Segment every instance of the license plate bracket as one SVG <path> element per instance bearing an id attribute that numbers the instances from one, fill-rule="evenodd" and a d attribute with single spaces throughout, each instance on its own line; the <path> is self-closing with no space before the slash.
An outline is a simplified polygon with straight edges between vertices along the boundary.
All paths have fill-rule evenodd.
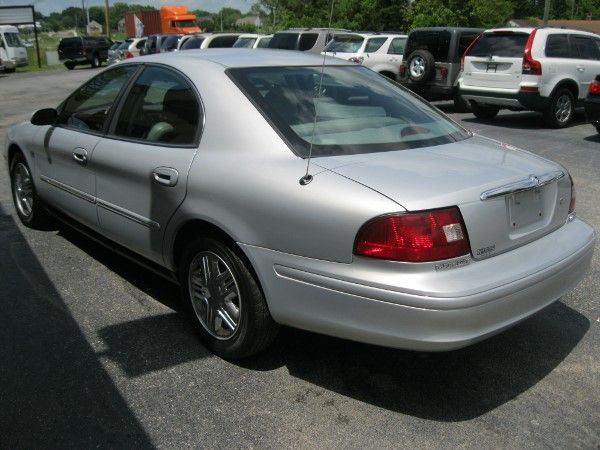
<path id="1" fill-rule="evenodd" d="M 537 188 L 515 193 L 510 196 L 508 201 L 510 224 L 510 228 L 514 231 L 527 227 L 539 221 L 544 217 L 543 200 L 543 188 Z"/>

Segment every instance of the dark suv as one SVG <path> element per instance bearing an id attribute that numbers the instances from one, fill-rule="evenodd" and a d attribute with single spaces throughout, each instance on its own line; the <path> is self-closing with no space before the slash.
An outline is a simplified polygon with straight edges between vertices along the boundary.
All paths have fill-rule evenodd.
<path id="1" fill-rule="evenodd" d="M 432 28 L 418 28 L 410 33 L 407 40 L 398 78 L 399 83 L 428 100 L 453 100 L 457 109 L 461 111 L 468 109 L 468 104 L 458 95 L 457 80 L 460 72 L 462 56 L 469 45 L 484 29 L 474 28 L 439 27 Z"/>
<path id="2" fill-rule="evenodd" d="M 88 36 L 78 37 L 64 38 L 59 42 L 58 50 L 59 60 L 63 61 L 67 69 L 71 70 L 77 65 L 82 65 L 89 64 L 93 67 L 99 67 L 104 62 L 108 60 L 108 51 L 113 43 L 110 39 L 102 36 L 96 37 Z"/>

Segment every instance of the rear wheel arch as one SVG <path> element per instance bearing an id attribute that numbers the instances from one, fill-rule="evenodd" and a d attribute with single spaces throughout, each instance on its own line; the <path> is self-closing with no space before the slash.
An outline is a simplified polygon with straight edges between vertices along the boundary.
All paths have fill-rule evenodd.
<path id="1" fill-rule="evenodd" d="M 221 228 L 208 221 L 200 219 L 191 219 L 180 226 L 175 235 L 174 243 L 172 247 L 171 254 L 173 266 L 175 270 L 179 270 L 181 259 L 185 252 L 186 245 L 198 237 L 206 237 L 215 239 L 230 247 L 247 266 L 248 269 L 255 278 L 264 296 L 264 294 L 259 277 L 249 259 L 237 243 L 236 240 Z"/>
<path id="2" fill-rule="evenodd" d="M 14 159 L 17 154 L 22 154 L 25 159 L 27 159 L 24 153 L 18 145 L 14 143 L 13 143 L 9 145 L 8 152 L 8 161 L 9 169 L 11 169 L 12 163 Z"/>
<path id="3" fill-rule="evenodd" d="M 379 74 L 391 79 L 394 80 L 396 79 L 396 74 L 393 73 L 393 72 L 386 70 L 383 70 L 379 71 Z"/>
<path id="4" fill-rule="evenodd" d="M 579 93 L 579 88 L 577 82 L 571 79 L 566 79 L 559 82 L 554 88 L 550 96 L 551 99 L 560 89 L 566 88 L 570 90 L 573 95 L 575 102 L 577 102 Z"/>

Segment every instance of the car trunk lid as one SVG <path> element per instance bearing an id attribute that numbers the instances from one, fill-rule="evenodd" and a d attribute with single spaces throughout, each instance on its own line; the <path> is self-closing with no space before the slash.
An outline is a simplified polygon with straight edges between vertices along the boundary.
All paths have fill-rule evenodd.
<path id="1" fill-rule="evenodd" d="M 521 246 L 550 232 L 564 224 L 567 218 L 570 200 L 570 184 L 566 171 L 556 164 L 512 146 L 477 136 L 461 142 L 425 148 L 380 153 L 316 158 L 316 164 L 373 189 L 390 198 L 409 211 L 417 211 L 458 205 L 465 222 L 474 259 L 482 259 Z"/>

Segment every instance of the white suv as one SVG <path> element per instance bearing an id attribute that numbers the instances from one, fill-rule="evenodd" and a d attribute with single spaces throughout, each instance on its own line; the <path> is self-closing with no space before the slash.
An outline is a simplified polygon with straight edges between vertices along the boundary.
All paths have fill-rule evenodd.
<path id="1" fill-rule="evenodd" d="M 585 98 L 589 85 L 600 70 L 600 36 L 582 31 L 554 28 L 504 28 L 484 31 L 467 49 L 463 58 L 463 72 L 459 82 L 459 93 L 472 104 L 474 115 L 481 119 L 493 119 L 501 108 L 532 110 L 542 112 L 545 121 L 550 127 L 557 128 L 565 127 L 571 121 L 576 106 L 580 106 Z"/>
<path id="2" fill-rule="evenodd" d="M 407 35 L 382 33 L 336 33 L 333 38 L 327 45 L 322 53 L 351 61 L 366 66 L 379 73 L 395 80 L 398 75 L 407 38 Z"/>

